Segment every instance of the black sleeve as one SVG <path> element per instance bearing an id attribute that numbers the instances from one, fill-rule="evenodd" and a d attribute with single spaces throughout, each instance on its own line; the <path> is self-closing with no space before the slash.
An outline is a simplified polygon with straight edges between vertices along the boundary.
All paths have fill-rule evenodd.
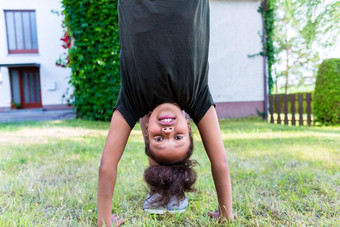
<path id="1" fill-rule="evenodd" d="M 118 110 L 122 115 L 126 121 L 129 125 L 132 130 L 134 126 L 135 125 L 139 118 L 139 117 L 135 110 L 136 110 L 129 101 L 128 97 L 123 87 L 122 86 L 115 106 L 113 110 Z"/>
<path id="2" fill-rule="evenodd" d="M 201 120 L 212 105 L 215 107 L 215 104 L 212 98 L 208 85 L 206 85 L 195 98 L 195 101 L 193 105 L 190 110 L 187 110 L 188 113 L 193 120 L 196 125 L 198 124 L 200 120 Z"/>

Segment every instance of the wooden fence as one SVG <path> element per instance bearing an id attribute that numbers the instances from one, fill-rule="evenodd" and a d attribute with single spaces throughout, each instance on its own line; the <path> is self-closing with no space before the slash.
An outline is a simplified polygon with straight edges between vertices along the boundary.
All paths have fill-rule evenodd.
<path id="1" fill-rule="evenodd" d="M 302 125 L 306 124 L 310 126 L 312 122 L 311 104 L 312 100 L 312 93 L 298 93 L 296 94 L 285 94 L 269 95 L 269 114 L 268 118 L 270 123 L 282 124 L 289 125 Z"/>

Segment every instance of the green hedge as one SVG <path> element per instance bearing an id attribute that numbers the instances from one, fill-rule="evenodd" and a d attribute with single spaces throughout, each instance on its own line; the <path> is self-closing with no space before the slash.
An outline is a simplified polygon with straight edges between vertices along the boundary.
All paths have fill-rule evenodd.
<path id="1" fill-rule="evenodd" d="M 326 59 L 321 65 L 318 72 L 315 88 L 313 106 L 313 110 L 316 120 L 324 124 L 329 125 L 340 124 L 340 59 Z"/>
<path id="2" fill-rule="evenodd" d="M 69 57 L 69 66 L 72 72 L 69 82 L 74 88 L 73 96 L 74 100 L 73 103 L 76 109 L 78 117 L 93 120 L 109 120 L 112 115 L 112 109 L 118 96 L 120 85 L 119 53 L 120 48 L 118 26 L 117 1 L 107 0 L 63 0 L 63 13 L 65 17 L 64 23 L 72 39 L 73 44 L 68 51 Z"/>

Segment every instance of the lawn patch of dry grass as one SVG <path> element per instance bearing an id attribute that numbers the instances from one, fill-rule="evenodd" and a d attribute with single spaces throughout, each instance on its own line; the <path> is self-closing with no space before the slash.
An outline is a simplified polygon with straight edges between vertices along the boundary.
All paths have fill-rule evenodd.
<path id="1" fill-rule="evenodd" d="M 226 120 L 220 122 L 232 178 L 233 190 L 233 207 L 239 218 L 230 226 L 277 226 L 281 225 L 304 226 L 339 226 L 340 196 L 340 127 L 293 127 L 270 124 L 252 119 Z M 78 120 L 62 121 L 0 124 L 0 226 L 94 226 L 96 222 L 96 199 L 98 170 L 102 151 L 104 146 L 109 123 Z M 143 137 L 137 124 L 131 135 L 120 164 L 113 202 L 113 212 L 120 214 L 127 220 L 126 226 L 217 226 L 216 221 L 210 219 L 206 213 L 217 208 L 216 195 L 210 171 L 210 165 L 200 140 L 197 128 L 193 127 L 195 142 L 194 158 L 201 164 L 196 167 L 199 177 L 196 184 L 197 192 L 187 194 L 189 206 L 185 213 L 176 215 L 151 216 L 144 213 L 142 207 L 148 190 L 143 180 L 143 172 L 148 163 L 144 151 Z"/>

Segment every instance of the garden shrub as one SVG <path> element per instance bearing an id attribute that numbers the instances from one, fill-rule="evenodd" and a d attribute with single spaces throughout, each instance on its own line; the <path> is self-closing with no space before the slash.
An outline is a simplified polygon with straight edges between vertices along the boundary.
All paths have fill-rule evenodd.
<path id="1" fill-rule="evenodd" d="M 317 121 L 327 125 L 340 124 L 340 59 L 326 59 L 320 66 L 317 77 L 316 82 L 314 95 L 313 106 L 313 111 Z"/>
<path id="2" fill-rule="evenodd" d="M 120 71 L 119 60 L 120 48 L 118 26 L 117 1 L 105 0 L 62 0 L 63 8 L 63 13 L 65 17 L 64 23 L 72 40 L 72 44 L 68 52 L 69 56 L 69 66 L 72 71 L 69 82 L 73 86 L 74 90 L 72 95 L 74 99 L 73 104 L 77 112 L 77 116 L 85 119 L 96 120 L 109 120 L 112 115 L 112 110 L 118 96 L 120 85 Z"/>

